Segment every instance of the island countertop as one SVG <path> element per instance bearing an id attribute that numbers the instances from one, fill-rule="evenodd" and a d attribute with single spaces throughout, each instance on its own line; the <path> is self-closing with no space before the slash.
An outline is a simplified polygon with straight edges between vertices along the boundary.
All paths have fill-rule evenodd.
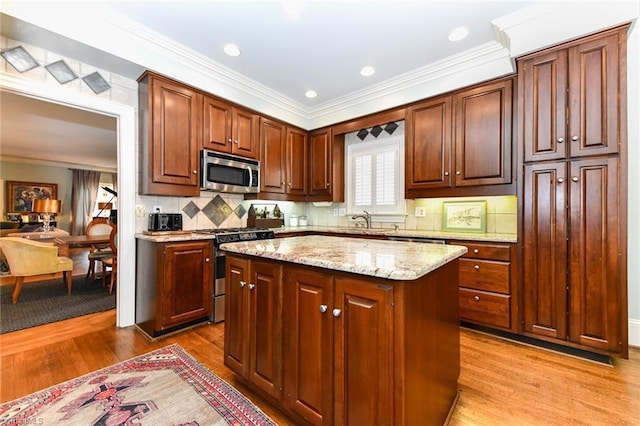
<path id="1" fill-rule="evenodd" d="M 415 280 L 466 253 L 466 247 L 451 245 L 365 239 L 329 236 L 316 236 L 312 235 L 286 238 L 221 244 L 220 248 L 229 252 L 283 261 L 334 270 L 395 280 Z"/>

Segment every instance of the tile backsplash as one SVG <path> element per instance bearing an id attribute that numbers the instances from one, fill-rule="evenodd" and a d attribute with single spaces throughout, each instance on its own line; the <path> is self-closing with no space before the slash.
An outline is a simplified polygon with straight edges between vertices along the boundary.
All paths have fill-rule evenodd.
<path id="1" fill-rule="evenodd" d="M 181 213 L 183 217 L 183 229 L 223 228 L 247 226 L 247 213 L 252 204 L 257 209 L 267 208 L 270 212 L 277 206 L 284 215 L 286 227 L 291 215 L 307 215 L 309 225 L 346 227 L 355 226 L 351 218 L 352 212 L 345 213 L 346 204 L 340 203 L 309 203 L 257 200 L 244 201 L 242 195 L 210 192 L 202 192 L 200 197 L 183 198 L 139 196 L 138 201 L 144 203 L 146 212 L 151 212 L 154 205 L 160 205 L 164 213 Z M 513 196 L 493 196 L 487 197 L 453 198 L 438 198 L 407 200 L 407 214 L 404 221 L 390 221 L 385 217 L 372 215 L 372 228 L 385 228 L 397 225 L 401 229 L 436 231 L 442 231 L 443 205 L 444 201 L 460 201 L 483 200 L 487 202 L 486 219 L 486 233 L 517 234 L 517 198 Z M 146 214 L 143 218 L 137 217 L 136 227 L 137 233 L 148 228 Z M 415 217 L 416 206 L 424 209 L 424 217 Z"/>

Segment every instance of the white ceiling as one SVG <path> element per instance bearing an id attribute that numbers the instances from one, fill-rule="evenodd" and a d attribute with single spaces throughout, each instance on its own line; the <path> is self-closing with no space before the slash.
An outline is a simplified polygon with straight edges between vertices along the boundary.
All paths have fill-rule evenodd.
<path id="1" fill-rule="evenodd" d="M 506 50 L 509 63 L 509 41 L 498 24 L 516 12 L 520 16 L 546 2 L 518 1 L 437 1 L 433 0 L 323 1 L 171 1 L 121 1 L 93 2 L 4 0 L 0 6 L 1 30 L 3 36 L 43 48 L 97 67 L 135 79 L 146 69 L 152 69 L 214 93 L 287 121 L 286 111 L 309 120 L 336 105 L 350 105 L 383 93 L 382 105 L 395 106 L 406 102 L 407 92 L 412 90 L 411 81 L 425 69 L 446 75 L 450 68 L 472 57 L 491 56 L 497 47 Z M 51 159 L 68 149 L 79 154 L 90 139 L 96 145 L 109 135 L 103 124 L 96 126 L 96 135 L 89 136 L 83 122 L 61 114 L 56 119 L 31 112 L 31 103 L 2 99 L 2 153 L 20 148 L 24 153 L 33 145 L 42 151 L 42 138 L 60 130 L 38 129 L 48 124 L 77 126 L 72 133 L 57 138 L 66 142 L 47 154 Z M 469 38 L 456 43 L 446 40 L 450 30 L 461 24 L 470 28 Z M 224 55 L 221 48 L 228 42 L 237 44 L 243 53 L 235 58 Z M 377 72 L 371 77 L 360 77 L 359 70 L 366 65 L 374 66 Z M 300 13 L 295 17 L 286 14 L 283 6 L 297 6 Z M 319 93 L 316 99 L 308 99 L 303 95 L 309 88 Z M 257 94 L 245 104 L 242 100 L 246 93 Z M 23 125 L 4 125 L 7 117 Z M 275 103 L 285 115 L 272 114 Z M 402 96 L 394 96 L 394 88 L 405 90 Z M 94 153 L 109 151 L 94 145 Z M 416 99 L 427 97 L 415 90 Z M 576 2 L 569 2 L 571 8 L 580 7 Z M 541 31 L 538 35 L 542 40 L 547 32 Z M 108 21 L 111 27 L 101 26 Z M 200 70 L 211 70 L 208 75 Z"/>

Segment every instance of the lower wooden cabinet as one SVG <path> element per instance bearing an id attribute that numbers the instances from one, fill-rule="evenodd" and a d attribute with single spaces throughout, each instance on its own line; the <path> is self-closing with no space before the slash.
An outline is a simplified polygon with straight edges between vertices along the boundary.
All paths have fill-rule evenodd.
<path id="1" fill-rule="evenodd" d="M 224 362 L 253 388 L 269 398 L 299 424 L 324 425 L 369 424 L 373 425 L 408 424 L 443 424 L 456 397 L 459 371 L 459 326 L 457 290 L 453 283 L 457 282 L 458 261 L 452 262 L 417 280 L 408 282 L 380 279 L 227 253 L 227 285 Z"/>
<path id="2" fill-rule="evenodd" d="M 266 262 L 252 259 L 227 256 L 226 266 L 225 329 L 225 341 L 224 362 L 226 366 L 270 396 L 277 399 L 281 399 L 283 374 L 282 369 L 282 280 L 281 266 L 272 262 Z"/>
<path id="3" fill-rule="evenodd" d="M 460 294 L 460 320 L 515 332 L 519 331 L 517 307 L 517 296 L 515 254 L 515 244 L 506 244 L 462 241 L 451 241 L 448 243 L 466 246 L 469 250 L 460 260 L 459 278 Z"/>
<path id="4" fill-rule="evenodd" d="M 152 338 L 186 326 L 208 320 L 212 307 L 212 288 L 213 266 L 212 255 L 213 249 L 211 241 L 185 241 L 161 243 L 137 239 L 136 305 L 135 320 L 137 326 Z"/>

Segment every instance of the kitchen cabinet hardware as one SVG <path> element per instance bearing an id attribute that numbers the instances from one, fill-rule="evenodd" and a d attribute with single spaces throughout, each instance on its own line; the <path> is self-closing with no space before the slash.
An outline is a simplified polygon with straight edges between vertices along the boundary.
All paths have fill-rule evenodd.
<path id="1" fill-rule="evenodd" d="M 480 266 L 479 265 L 475 265 L 474 268 L 475 270 L 479 270 L 480 268 Z"/>
<path id="2" fill-rule="evenodd" d="M 579 180 L 580 179 L 576 176 L 573 176 L 572 179 L 573 182 L 578 182 Z"/>
<path id="3" fill-rule="evenodd" d="M 249 284 L 248 286 L 249 290 L 253 290 L 256 286 L 255 284 Z"/>
<path id="4" fill-rule="evenodd" d="M 480 301 L 480 297 L 477 295 L 475 295 L 474 298 L 475 301 Z"/>
<path id="5" fill-rule="evenodd" d="M 561 184 L 562 182 L 563 184 L 564 180 L 563 178 L 559 178 L 558 177 L 557 182 Z"/>
<path id="6" fill-rule="evenodd" d="M 228 140 L 229 145 L 230 144 L 232 144 L 232 140 L 230 137 Z"/>
<path id="7" fill-rule="evenodd" d="M 478 254 L 479 252 L 479 251 L 477 248 L 473 250 L 474 255 L 475 254 Z"/>
<path id="8" fill-rule="evenodd" d="M 572 141 L 574 141 L 574 142 L 579 140 L 579 137 L 575 135 L 572 137 Z"/>
<path id="9" fill-rule="evenodd" d="M 562 143 L 564 142 L 564 138 L 560 137 L 557 139 L 557 143 Z"/>
<path id="10" fill-rule="evenodd" d="M 208 256 L 205 260 L 205 262 L 208 262 L 206 263 L 210 262 L 210 258 Z"/>
<path id="11" fill-rule="evenodd" d="M 320 305 L 319 309 L 321 313 L 326 313 L 326 312 L 328 308 L 328 306 L 323 304 L 321 305 Z"/>
<path id="12" fill-rule="evenodd" d="M 334 308 L 332 312 L 332 315 L 337 318 L 340 317 L 341 313 L 341 310 L 337 308 Z"/>
<path id="13" fill-rule="evenodd" d="M 246 282 L 241 280 L 239 283 L 240 285 L 240 287 L 244 287 L 246 284 Z"/>

